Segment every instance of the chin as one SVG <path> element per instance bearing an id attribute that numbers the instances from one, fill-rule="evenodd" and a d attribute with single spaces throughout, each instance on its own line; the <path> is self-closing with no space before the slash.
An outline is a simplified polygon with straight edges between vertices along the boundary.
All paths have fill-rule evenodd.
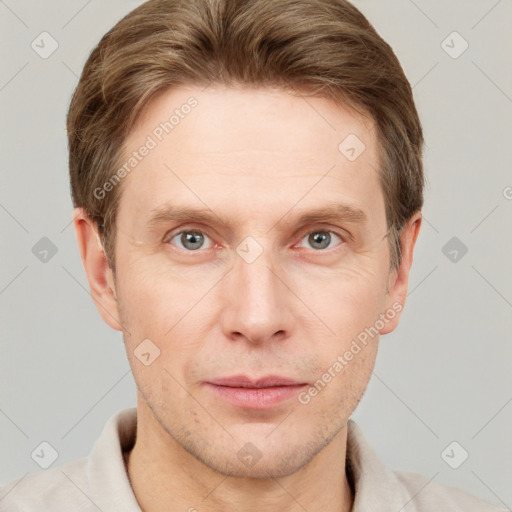
<path id="1" fill-rule="evenodd" d="M 308 460 L 282 459 L 279 454 L 274 452 L 271 459 L 265 460 L 262 458 L 252 465 L 246 464 L 238 460 L 238 458 L 226 460 L 203 460 L 203 462 L 216 472 L 228 477 L 260 479 L 270 479 L 286 477 L 295 473 L 307 464 Z"/>
<path id="2" fill-rule="evenodd" d="M 235 448 L 232 442 L 226 451 L 213 451 L 190 450 L 188 451 L 204 464 L 216 472 L 228 477 L 261 479 L 280 478 L 294 474 L 305 466 L 328 444 L 328 440 L 323 439 L 305 444 L 303 439 L 291 444 L 285 444 L 286 439 L 274 439 L 275 443 L 260 441 L 248 442 L 244 444 L 240 443 L 234 443 L 242 448 Z"/>

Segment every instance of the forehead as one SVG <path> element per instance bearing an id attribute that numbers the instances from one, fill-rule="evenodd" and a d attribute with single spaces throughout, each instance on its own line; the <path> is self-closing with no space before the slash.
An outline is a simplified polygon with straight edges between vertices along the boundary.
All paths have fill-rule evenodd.
<path id="1" fill-rule="evenodd" d="M 180 142 L 180 147 L 173 147 L 174 151 L 214 152 L 260 151 L 273 151 L 277 153 L 290 150 L 299 155 L 311 154 L 330 148 L 326 158 L 339 157 L 339 144 L 349 133 L 358 136 L 365 145 L 368 154 L 374 151 L 374 121 L 346 107 L 336 104 L 330 99 L 314 96 L 299 95 L 282 89 L 245 87 L 232 88 L 217 85 L 206 87 L 181 87 L 165 91 L 158 95 L 145 107 L 127 141 L 130 146 L 142 141 L 150 133 L 160 144 L 171 146 L 173 140 Z M 320 137 L 324 142 L 321 148 L 319 144 Z M 190 142 L 185 147 L 182 142 Z"/>
<path id="2" fill-rule="evenodd" d="M 383 206 L 378 175 L 378 151 L 374 122 L 324 98 L 307 96 L 300 97 L 282 90 L 261 88 L 191 87 L 173 89 L 162 93 L 148 104 L 126 140 L 125 160 L 145 146 L 150 148 L 137 161 L 124 180 L 120 210 L 128 207 L 142 215 L 172 201 L 215 209 L 222 208 L 228 215 L 240 210 L 262 213 L 278 205 L 286 210 L 299 202 L 304 206 L 340 200 L 365 212 L 369 217 Z"/>

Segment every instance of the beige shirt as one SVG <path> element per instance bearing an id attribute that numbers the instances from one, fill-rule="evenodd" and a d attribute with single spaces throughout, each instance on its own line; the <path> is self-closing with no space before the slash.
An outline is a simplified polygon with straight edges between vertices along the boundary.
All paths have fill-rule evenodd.
<path id="1" fill-rule="evenodd" d="M 53 467 L 38 473 L 26 475 L 0 488 L 0 512 L 105 512 L 110 511 L 141 512 L 130 484 L 124 460 L 124 453 L 133 447 L 136 431 L 136 407 L 119 411 L 110 418 L 88 457 Z M 461 490 L 441 485 L 416 473 L 394 472 L 386 468 L 366 441 L 359 427 L 352 419 L 348 424 L 347 458 L 355 488 L 354 512 L 497 512 L 506 510 L 485 503 Z"/>

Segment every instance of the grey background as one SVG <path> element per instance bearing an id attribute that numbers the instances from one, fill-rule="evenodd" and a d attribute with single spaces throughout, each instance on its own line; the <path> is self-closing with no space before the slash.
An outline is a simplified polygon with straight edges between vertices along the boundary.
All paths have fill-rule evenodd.
<path id="1" fill-rule="evenodd" d="M 360 0 L 354 2 L 395 50 L 413 87 L 426 136 L 425 166 L 428 179 L 423 227 L 417 246 L 406 307 L 398 330 L 382 338 L 375 373 L 354 417 L 375 449 L 390 468 L 419 472 L 436 481 L 464 489 L 488 501 L 512 508 L 512 343 L 512 188 L 511 155 L 512 115 L 512 67 L 510 62 L 512 9 L 511 0 L 394 1 Z M 0 360 L 0 485 L 31 472 L 43 471 L 29 455 L 44 440 L 59 452 L 54 466 L 87 455 L 107 420 L 116 410 L 137 405 L 135 387 L 120 334 L 104 325 L 91 300 L 71 224 L 72 213 L 67 174 L 65 115 L 70 97 L 89 52 L 113 23 L 141 2 L 134 1 L 0 0 L 1 65 L 0 102 L 2 124 L 0 212 L 1 240 L 0 295 L 2 356 Z M 42 31 L 48 31 L 60 46 L 51 56 L 43 60 L 30 46 Z M 455 439 L 470 455 L 458 469 L 451 469 L 440 454 Z M 441 47 L 444 40 L 456 30 L 470 45 L 458 58 L 453 58 Z M 43 236 L 50 239 L 58 251 L 42 263 L 31 250 Z M 447 39 L 453 53 L 462 50 L 461 40 Z M 457 237 L 454 247 L 443 248 L 452 237 Z M 457 460 L 461 452 L 457 447 L 450 460 Z M 469 250 L 462 257 L 461 243 Z"/>

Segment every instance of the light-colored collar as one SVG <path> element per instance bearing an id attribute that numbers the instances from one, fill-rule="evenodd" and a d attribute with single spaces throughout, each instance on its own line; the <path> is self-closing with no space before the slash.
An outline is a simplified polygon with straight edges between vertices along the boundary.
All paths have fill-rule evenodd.
<path id="1" fill-rule="evenodd" d="M 135 441 L 137 424 L 137 408 L 128 408 L 116 412 L 107 422 L 100 436 L 95 443 L 88 460 L 86 471 L 91 490 L 91 498 L 100 510 L 121 510 L 125 512 L 137 512 L 141 511 L 130 483 L 124 460 L 123 452 L 132 448 Z"/>
<path id="2" fill-rule="evenodd" d="M 373 510 L 379 510 L 379 512 L 396 512 L 402 509 L 411 498 L 407 491 L 400 482 L 395 473 L 386 467 L 366 440 L 361 429 L 354 420 L 348 419 L 347 446 L 347 469 L 351 474 L 355 488 L 355 494 L 352 512 L 367 512 Z"/>

